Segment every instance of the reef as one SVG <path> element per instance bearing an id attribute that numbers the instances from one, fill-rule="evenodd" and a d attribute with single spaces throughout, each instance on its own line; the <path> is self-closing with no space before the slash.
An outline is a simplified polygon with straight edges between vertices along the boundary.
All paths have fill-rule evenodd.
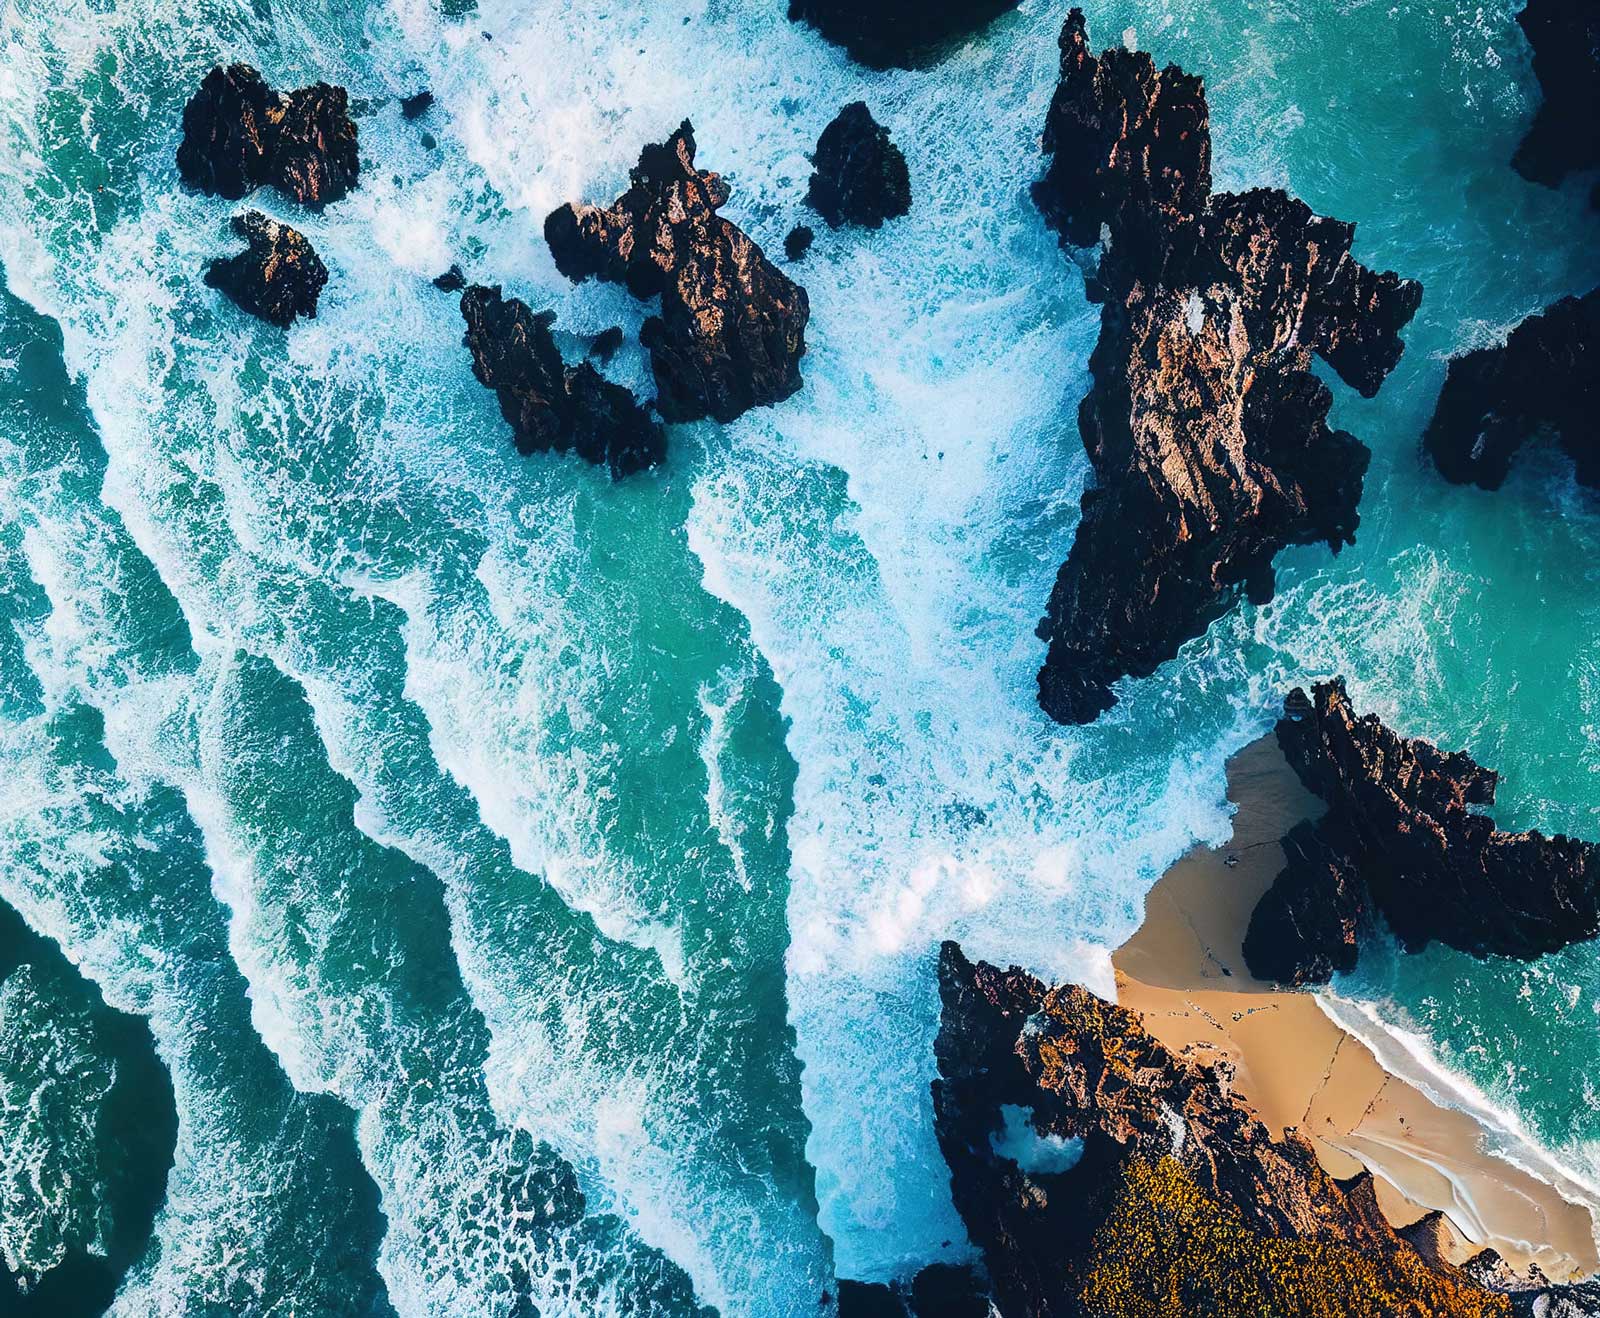
<path id="1" fill-rule="evenodd" d="M 1532 65 L 1544 98 L 1526 135 L 1513 158 L 1513 168 L 1530 181 L 1557 187 L 1569 174 L 1600 167 L 1600 7 L 1591 0 L 1529 0 L 1518 19 L 1532 50 Z M 1600 207 L 1600 185 L 1598 181 L 1590 195 L 1591 205 Z"/>
<path id="2" fill-rule="evenodd" d="M 660 296 L 660 313 L 645 320 L 640 337 L 650 356 L 658 391 L 656 407 L 667 421 L 680 422 L 710 417 L 728 423 L 751 408 L 776 404 L 799 391 L 809 305 L 805 290 L 786 277 L 742 230 L 716 212 L 730 199 L 728 184 L 715 172 L 696 170 L 693 128 L 687 120 L 665 143 L 646 146 L 630 176 L 630 187 L 609 207 L 563 205 L 547 217 L 543 230 L 559 271 L 576 282 L 591 277 L 624 284 L 641 301 Z"/>
<path id="3" fill-rule="evenodd" d="M 204 283 L 219 290 L 242 309 L 274 325 L 288 328 L 297 317 L 315 318 L 319 296 L 328 279 L 328 271 L 308 240 L 298 231 L 257 211 L 248 211 L 234 217 L 231 226 L 249 244 L 244 252 L 212 261 L 204 273 Z"/>
<path id="4" fill-rule="evenodd" d="M 1038 206 L 1069 249 L 1107 241 L 1085 283 L 1103 305 L 1100 335 L 1090 361 L 1092 388 L 1079 407 L 1079 431 L 1094 472 L 1074 542 L 1037 631 L 1049 646 L 1039 677 L 1039 704 L 1057 722 L 1088 723 L 1116 702 L 1111 684 L 1127 676 L 1147 676 L 1245 596 L 1260 604 L 1275 592 L 1273 558 L 1285 546 L 1325 542 L 1335 551 L 1353 539 L 1368 451 L 1354 436 L 1327 426 L 1333 394 L 1310 370 L 1315 353 L 1364 396 L 1373 396 L 1404 350 L 1399 334 L 1420 305 L 1421 287 L 1392 273 L 1373 273 L 1350 256 L 1355 226 L 1316 215 L 1302 202 L 1275 188 L 1232 194 L 1211 192 L 1208 110 L 1201 79 L 1119 47 L 1092 57 L 1081 10 L 1073 9 L 1061 33 L 1061 73 L 1043 134 L 1050 165 L 1033 190 Z"/>
<path id="5" fill-rule="evenodd" d="M 590 463 L 607 466 L 616 479 L 660 463 L 665 457 L 665 434 L 628 390 L 605 379 L 587 362 L 567 367 L 551 334 L 554 313 L 534 313 L 521 300 L 503 297 L 500 289 L 474 285 L 461 294 L 461 313 L 466 324 L 464 343 L 471 353 L 475 378 L 495 392 L 520 452 L 574 452 Z"/>
<path id="6" fill-rule="evenodd" d="M 1383 1220 L 1369 1174 L 1338 1182 L 1322 1170 L 1309 1139 L 1293 1129 L 1276 1140 L 1235 1093 L 1227 1069 L 1175 1056 L 1145 1031 L 1137 1016 L 1075 985 L 1048 986 L 1023 971 L 970 962 L 955 943 L 944 944 L 937 967 L 942 1005 L 933 1096 L 937 1137 L 951 1170 L 954 1202 L 984 1258 L 995 1306 L 1010 1318 L 1206 1318 L 1219 1314 L 1266 1314 L 1350 1318 L 1511 1315 L 1511 1302 L 1461 1269 L 1430 1263 Z M 1025 1168 L 1005 1134 L 1019 1120 L 1043 1148 L 1078 1148 L 1076 1163 L 1055 1156 Z"/>
<path id="7" fill-rule="evenodd" d="M 789 0 L 789 19 L 810 25 L 829 41 L 844 47 L 855 60 L 872 68 L 915 67 L 936 57 L 942 47 L 979 30 L 991 20 L 1015 7 L 1019 0 Z"/>
<path id="8" fill-rule="evenodd" d="M 346 90 L 321 82 L 284 94 L 271 89 L 256 69 L 238 62 L 226 68 L 213 67 L 185 107 L 182 118 L 183 137 L 175 156 L 181 177 L 189 186 L 236 201 L 261 186 L 272 186 L 306 206 L 319 207 L 338 200 L 356 185 L 359 174 L 357 127 L 349 115 Z"/>
<path id="9" fill-rule="evenodd" d="M 812 158 L 814 170 L 809 182 L 807 202 L 833 229 L 847 224 L 877 229 L 888 219 L 908 214 L 912 201 L 909 172 L 904 155 L 892 141 L 887 130 L 876 121 L 864 101 L 848 103 L 823 130 Z"/>
<path id="10" fill-rule="evenodd" d="M 1513 458 L 1527 440 L 1538 434 L 1551 434 L 1575 463 L 1579 483 L 1600 490 L 1600 352 L 1600 288 L 1580 297 L 1567 297 L 1516 325 L 1503 345 L 1474 350 L 1451 359 L 1442 392 L 1424 437 L 1424 447 L 1449 481 L 1496 489 L 1505 481 Z"/>
<path id="11" fill-rule="evenodd" d="M 1434 940 L 1477 957 L 1496 955 L 1528 960 L 1600 934 L 1600 846 L 1561 835 L 1500 832 L 1481 809 L 1493 804 L 1499 777 L 1463 752 L 1442 752 L 1425 740 L 1400 737 L 1372 715 L 1357 717 L 1341 680 L 1314 685 L 1309 712 L 1285 717 L 1276 725 L 1277 740 L 1302 783 L 1329 806 L 1321 820 L 1290 833 L 1286 865 L 1253 913 L 1242 950 L 1252 976 L 1293 984 L 1326 983 L 1333 971 L 1353 969 L 1358 953 L 1357 932 L 1370 911 L 1381 914 L 1407 951 L 1418 951 Z M 1305 709 L 1303 691 L 1295 706 Z"/>

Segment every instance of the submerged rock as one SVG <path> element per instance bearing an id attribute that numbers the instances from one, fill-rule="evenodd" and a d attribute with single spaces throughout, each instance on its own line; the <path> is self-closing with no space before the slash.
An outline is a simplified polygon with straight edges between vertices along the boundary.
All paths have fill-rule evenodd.
<path id="1" fill-rule="evenodd" d="M 997 16 L 1015 7 L 1019 0 L 790 0 L 788 11 L 790 20 L 808 23 L 830 41 L 846 48 L 854 59 L 873 68 L 912 67 L 936 54 L 938 47 L 976 31 Z"/>
<path id="2" fill-rule="evenodd" d="M 183 136 L 176 157 L 180 175 L 192 187 L 236 201 L 260 186 L 271 185 L 305 205 L 319 207 L 339 199 L 356 185 L 359 173 L 356 126 L 349 116 L 345 89 L 319 82 L 284 95 L 271 89 L 256 69 L 238 62 L 226 68 L 213 67 L 185 107 L 182 118 Z"/>
<path id="3" fill-rule="evenodd" d="M 1230 1088 L 1227 1071 L 1174 1056 L 1146 1032 L 1135 1015 L 1072 984 L 1049 987 L 1017 968 L 1006 971 L 968 960 L 954 942 L 941 948 L 938 973 L 943 1012 L 936 1044 L 939 1077 L 933 1082 L 936 1134 L 950 1167 L 953 1199 L 986 1263 L 997 1309 L 1009 1318 L 1152 1316 L 1206 1318 L 1221 1314 L 1338 1314 L 1353 1318 L 1510 1315 L 1510 1303 L 1455 1270 L 1431 1268 L 1378 1213 L 1370 1176 L 1338 1183 L 1323 1170 L 1308 1139 L 1293 1130 L 1277 1140 Z M 1080 1142 L 1082 1155 L 1067 1170 L 1028 1169 L 999 1150 L 1007 1121 L 1023 1122 L 1043 1146 Z"/>
<path id="4" fill-rule="evenodd" d="M 1256 907 L 1244 945 L 1245 960 L 1255 977 L 1299 984 L 1327 982 L 1333 970 L 1351 970 L 1356 960 L 1354 911 L 1371 903 L 1410 952 L 1436 940 L 1475 956 L 1502 955 L 1528 960 L 1600 934 L 1600 846 L 1559 835 L 1499 832 L 1480 808 L 1493 804 L 1498 778 L 1462 752 L 1444 753 L 1425 741 L 1397 736 L 1374 716 L 1356 717 L 1341 679 L 1313 687 L 1314 714 L 1280 720 L 1275 734 L 1300 781 L 1330 807 L 1322 820 L 1291 832 L 1287 866 Z"/>
<path id="5" fill-rule="evenodd" d="M 1575 461 L 1578 481 L 1589 488 L 1600 489 L 1600 288 L 1582 297 L 1568 297 L 1519 323 L 1502 346 L 1475 350 L 1451 359 L 1443 388 L 1423 444 L 1446 479 L 1492 490 L 1503 484 L 1517 450 L 1533 435 L 1548 432 Z"/>
<path id="6" fill-rule="evenodd" d="M 459 264 L 453 262 L 445 272 L 435 277 L 432 281 L 434 287 L 443 292 L 457 292 L 463 290 L 467 283 L 463 269 Z"/>
<path id="7" fill-rule="evenodd" d="M 1600 6 L 1592 0 L 1530 0 L 1517 18 L 1533 51 L 1533 68 L 1544 97 L 1530 128 L 1513 159 L 1513 167 L 1529 181 L 1557 187 L 1569 173 L 1600 167 Z M 1591 205 L 1600 205 L 1599 183 L 1591 194 Z"/>
<path id="8" fill-rule="evenodd" d="M 424 89 L 412 95 L 404 98 L 400 102 L 402 116 L 408 120 L 414 120 L 424 115 L 435 103 L 435 97 L 431 90 Z"/>
<path id="9" fill-rule="evenodd" d="M 541 451 L 574 452 L 592 464 L 608 466 L 615 479 L 659 463 L 665 458 L 665 439 L 660 426 L 647 415 L 627 389 L 606 380 L 586 362 L 574 367 L 565 366 L 550 331 L 554 313 L 534 313 L 520 300 L 503 298 L 499 287 L 472 286 L 461 297 L 461 312 L 467 327 L 464 342 L 472 354 L 474 374 L 481 383 L 495 391 L 519 451 L 528 454 Z"/>
<path id="10" fill-rule="evenodd" d="M 814 171 L 810 179 L 807 201 L 834 229 L 846 224 L 877 228 L 886 220 L 906 214 L 911 206 L 910 178 L 904 155 L 892 141 L 887 130 L 877 123 L 864 102 L 859 101 L 846 105 L 822 132 L 813 159 Z"/>
<path id="11" fill-rule="evenodd" d="M 1034 190 L 1040 208 L 1068 246 L 1109 237 L 1092 286 L 1105 305 L 1078 427 L 1096 479 L 1082 499 L 1082 520 L 1038 631 L 1050 648 L 1039 678 L 1041 707 L 1058 722 L 1087 723 L 1116 702 L 1111 685 L 1125 676 L 1147 676 L 1246 595 L 1259 604 L 1274 594 L 1273 557 L 1287 545 L 1325 542 L 1335 551 L 1353 539 L 1368 451 L 1353 436 L 1326 425 L 1333 395 L 1310 369 L 1314 352 L 1365 396 L 1373 395 L 1404 349 L 1398 334 L 1420 304 L 1421 286 L 1390 273 L 1375 274 L 1350 257 L 1354 226 L 1321 216 L 1278 189 L 1212 195 L 1207 107 L 1201 81 L 1173 67 L 1158 72 L 1147 54 L 1112 48 L 1097 59 L 1089 54 L 1082 11 L 1074 9 L 1061 35 L 1061 76 L 1044 132 L 1051 165 Z"/>
<path id="12" fill-rule="evenodd" d="M 607 364 L 624 343 L 624 332 L 620 326 L 612 326 L 594 336 L 589 346 L 588 355 Z"/>
<path id="13" fill-rule="evenodd" d="M 803 259 L 812 247 L 815 237 L 814 231 L 807 225 L 796 225 L 785 238 L 785 257 L 792 262 Z"/>
<path id="14" fill-rule="evenodd" d="M 245 311 L 282 328 L 288 328 L 297 316 L 315 318 L 319 296 L 328 279 L 328 271 L 308 240 L 298 231 L 257 211 L 248 211 L 232 218 L 232 228 L 249 243 L 245 251 L 232 257 L 212 260 L 204 274 L 204 283 L 219 290 Z"/>
<path id="15" fill-rule="evenodd" d="M 787 278 L 738 227 L 716 213 L 729 198 L 729 187 L 717 173 L 695 169 L 695 139 L 687 120 L 665 143 L 646 147 L 631 174 L 631 186 L 609 207 L 563 205 L 546 218 L 544 232 L 559 270 L 573 281 L 593 277 L 624 284 L 641 301 L 660 295 L 661 313 L 646 320 L 640 338 L 650 354 L 658 391 L 657 408 L 668 421 L 689 421 L 709 417 L 727 423 L 751 408 L 779 403 L 802 387 L 799 366 L 810 309 L 805 290 Z"/>

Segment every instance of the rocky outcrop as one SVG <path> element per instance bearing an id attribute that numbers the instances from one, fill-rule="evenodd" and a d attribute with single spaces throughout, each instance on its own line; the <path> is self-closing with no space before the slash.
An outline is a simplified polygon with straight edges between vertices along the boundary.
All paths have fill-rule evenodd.
<path id="1" fill-rule="evenodd" d="M 304 234 L 255 210 L 233 217 L 232 228 L 248 242 L 247 250 L 232 257 L 212 260 L 204 274 L 204 283 L 221 291 L 242 309 L 274 325 L 287 329 L 297 317 L 315 318 L 319 296 L 328 279 L 328 271 Z"/>
<path id="2" fill-rule="evenodd" d="M 840 1281 L 838 1303 L 839 1318 L 992 1318 L 987 1283 L 974 1268 L 943 1264 L 932 1264 L 921 1269 L 909 1283 L 888 1284 Z"/>
<path id="3" fill-rule="evenodd" d="M 1104 304 L 1099 340 L 1091 358 L 1092 389 L 1079 408 L 1079 430 L 1094 471 L 1072 550 L 1059 575 L 1038 633 L 1049 647 L 1039 678 L 1041 707 L 1058 722 L 1087 723 L 1116 702 L 1111 684 L 1126 676 L 1147 676 L 1244 596 L 1264 603 L 1274 592 L 1273 557 L 1287 545 L 1325 542 L 1335 551 L 1353 538 L 1368 452 L 1353 436 L 1326 425 L 1333 395 L 1310 370 L 1314 352 L 1365 396 L 1373 395 L 1402 352 L 1399 333 L 1420 304 L 1420 285 L 1366 269 L 1350 255 L 1354 226 L 1315 215 L 1301 202 L 1274 188 L 1229 195 L 1211 193 L 1208 114 L 1201 80 L 1121 47 L 1090 56 L 1081 10 L 1072 10 L 1061 35 L 1061 75 L 1044 132 L 1051 163 L 1034 191 L 1040 208 L 1069 247 L 1109 238 L 1087 286 Z"/>
<path id="4" fill-rule="evenodd" d="M 856 61 L 874 68 L 913 67 L 937 56 L 939 48 L 976 31 L 996 17 L 1015 7 L 1019 0 L 789 0 L 789 19 L 809 24 L 830 41 L 845 48 Z"/>
<path id="5" fill-rule="evenodd" d="M 1591 0 L 1530 0 L 1518 18 L 1533 52 L 1533 68 L 1544 97 L 1527 134 L 1513 158 L 1513 167 L 1529 181 L 1557 187 L 1569 173 L 1600 167 L 1600 7 Z M 1591 205 L 1600 206 L 1599 182 L 1591 194 Z"/>
<path id="6" fill-rule="evenodd" d="M 200 190 L 236 201 L 261 186 L 272 186 L 305 205 L 318 208 L 341 198 L 356 185 L 359 173 L 356 126 L 350 117 L 345 89 L 320 82 L 284 95 L 272 90 L 253 67 L 240 63 L 212 68 L 186 106 L 182 115 L 183 138 L 177 151 L 177 163 L 182 180 Z"/>
<path id="7" fill-rule="evenodd" d="M 950 1167 L 953 1200 L 986 1263 L 996 1305 L 1007 1317 L 1256 1314 L 1427 1315 L 1510 1314 L 1506 1300 L 1458 1274 L 1432 1268 L 1382 1220 L 1368 1177 L 1338 1183 L 1321 1168 L 1309 1140 L 1294 1131 L 1277 1140 L 1232 1091 L 1228 1071 L 1175 1057 L 1145 1031 L 1135 1015 L 1074 985 L 1047 986 L 1023 971 L 970 962 L 953 942 L 943 945 L 938 966 L 942 1014 L 936 1049 L 939 1077 L 933 1083 L 936 1133 Z M 1002 1135 L 1019 1121 L 1044 1145 L 1080 1144 L 1075 1165 L 1030 1169 L 1015 1158 L 1015 1135 Z"/>
<path id="8" fill-rule="evenodd" d="M 1353 968 L 1358 912 L 1368 906 L 1381 913 L 1406 949 L 1415 952 L 1435 940 L 1475 956 L 1501 955 L 1529 960 L 1600 933 L 1600 846 L 1559 835 L 1499 832 L 1480 808 L 1493 804 L 1498 778 L 1462 752 L 1444 753 L 1425 741 L 1400 737 L 1373 716 L 1356 717 L 1341 679 L 1313 687 L 1312 713 L 1279 721 L 1276 738 L 1303 784 L 1327 803 L 1328 813 L 1309 830 L 1292 833 L 1287 864 L 1252 916 L 1244 947 L 1246 962 L 1255 977 L 1299 984 L 1326 982 L 1332 971 Z"/>
<path id="9" fill-rule="evenodd" d="M 467 328 L 463 341 L 472 354 L 474 376 L 495 391 L 519 452 L 575 452 L 590 463 L 607 466 L 616 479 L 663 461 L 666 442 L 660 426 L 647 415 L 627 389 L 605 380 L 587 361 L 571 368 L 564 363 L 550 331 L 554 313 L 534 313 L 520 300 L 504 298 L 498 287 L 473 286 L 461 295 L 461 312 Z"/>
<path id="10" fill-rule="evenodd" d="M 814 231 L 807 225 L 796 225 L 786 236 L 784 246 L 786 260 L 792 262 L 801 260 L 808 254 L 815 240 Z"/>
<path id="11" fill-rule="evenodd" d="M 402 116 L 407 120 L 415 120 L 426 114 L 435 103 L 436 99 L 431 90 L 423 89 L 415 94 L 402 98 L 400 104 Z"/>
<path id="12" fill-rule="evenodd" d="M 1600 490 L 1600 288 L 1582 297 L 1567 297 L 1518 324 L 1503 345 L 1471 351 L 1450 360 L 1445 383 L 1423 444 L 1446 479 L 1493 490 L 1504 482 L 1515 454 L 1530 437 L 1547 432 L 1574 459 L 1579 483 Z"/>
<path id="13" fill-rule="evenodd" d="M 772 405 L 793 395 L 802 385 L 799 366 L 810 309 L 806 293 L 771 263 L 745 233 L 717 213 L 730 197 L 728 186 L 715 172 L 696 170 L 693 129 L 687 121 L 664 143 L 644 148 L 628 188 L 610 207 L 564 205 L 546 217 L 544 232 L 559 270 L 573 281 L 593 277 L 624 284 L 640 300 L 661 297 L 661 311 L 645 321 L 640 339 L 649 352 L 658 389 L 657 408 L 668 421 L 689 421 L 709 417 L 727 423 L 753 407 Z"/>
<path id="14" fill-rule="evenodd" d="M 887 130 L 877 123 L 863 101 L 848 103 L 821 133 L 813 159 L 814 171 L 809 182 L 807 202 L 833 229 L 847 224 L 879 229 L 885 220 L 908 214 L 911 204 L 910 174 L 903 154 L 892 141 Z"/>

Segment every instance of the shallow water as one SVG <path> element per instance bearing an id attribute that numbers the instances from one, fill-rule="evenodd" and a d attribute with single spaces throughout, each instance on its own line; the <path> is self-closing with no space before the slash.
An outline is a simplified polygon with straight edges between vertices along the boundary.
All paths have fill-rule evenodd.
<path id="1" fill-rule="evenodd" d="M 1226 836 L 1225 756 L 1266 729 L 1285 685 L 1342 671 L 1358 704 L 1502 771 L 1499 822 L 1600 837 L 1599 512 L 1559 458 L 1531 455 L 1497 495 L 1446 486 L 1417 453 L 1447 357 L 1600 275 L 1584 187 L 1534 188 L 1507 167 L 1536 99 L 1512 3 L 1091 5 L 1091 39 L 1132 42 L 1208 77 L 1219 187 L 1276 183 L 1358 226 L 1357 256 L 1424 282 L 1404 361 L 1372 402 L 1335 383 L 1335 419 L 1375 451 L 1354 549 L 1283 554 L 1278 599 L 1223 620 L 1089 729 L 1056 728 L 1034 706 L 1035 623 L 1071 538 L 1086 467 L 1073 424 L 1098 315 L 1028 200 L 1062 9 L 1030 1 L 928 72 L 868 74 L 784 16 L 781 0 L 631 6 L 488 3 L 461 17 L 419 0 L 334 8 L 26 0 L 0 20 L 0 257 L 10 292 L 0 310 L 0 745 L 6 778 L 0 892 L 124 1009 L 146 1015 L 175 1082 L 181 1151 L 151 1248 L 126 1277 L 117 1312 L 490 1314 L 811 1313 L 834 1276 L 884 1277 L 967 1250 L 929 1124 L 934 947 L 954 935 L 974 953 L 1100 986 L 1154 876 L 1193 842 Z M 620 289 L 561 280 L 538 233 L 555 203 L 614 196 L 638 147 L 692 115 L 704 164 L 731 177 L 730 215 L 772 252 L 801 213 L 810 144 L 841 103 L 864 95 L 910 159 L 914 210 L 878 233 L 824 232 L 798 274 L 814 306 L 802 394 L 731 425 L 675 428 L 665 469 L 618 485 L 572 459 L 518 458 L 492 399 L 471 377 L 454 302 L 427 283 L 453 259 L 586 334 L 645 315 Z M 181 190 L 172 162 L 181 105 L 208 64 L 239 56 L 280 86 L 341 81 L 361 110 L 362 187 L 317 216 L 262 193 L 251 200 L 306 230 L 333 273 L 318 318 L 285 335 L 242 318 L 197 281 L 235 207 Z M 1600 1179 L 1600 952 L 1590 945 L 1529 968 L 1444 954 L 1374 959 L 1339 991 L 1409 1031 L 1580 1178 Z M 403 122 L 394 99 L 428 85 L 440 99 L 421 124 Z M 629 347 L 611 373 L 645 388 L 645 362 Z"/>

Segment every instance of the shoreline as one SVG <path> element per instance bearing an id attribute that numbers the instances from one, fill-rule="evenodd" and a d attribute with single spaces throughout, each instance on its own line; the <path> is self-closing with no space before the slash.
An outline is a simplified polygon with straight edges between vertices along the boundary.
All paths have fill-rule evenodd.
<path id="1" fill-rule="evenodd" d="M 1408 1079 L 1385 1069 L 1363 1039 L 1342 1027 L 1314 992 L 1284 989 L 1251 978 L 1239 948 L 1254 905 L 1284 865 L 1280 840 L 1295 822 L 1321 814 L 1322 804 L 1302 787 L 1269 734 L 1239 751 L 1228 763 L 1228 796 L 1238 807 L 1230 840 L 1220 848 L 1196 847 L 1171 866 L 1146 896 L 1144 922 L 1112 956 L 1119 1003 L 1140 1012 L 1150 1033 L 1176 1052 L 1233 1065 L 1235 1088 L 1275 1134 L 1294 1126 L 1311 1138 L 1327 1171 L 1343 1179 L 1367 1168 L 1377 1180 L 1379 1204 L 1398 1229 L 1438 1209 L 1453 1227 L 1447 1257 L 1457 1263 L 1487 1245 L 1520 1272 L 1535 1262 L 1553 1282 L 1581 1279 L 1600 1270 L 1592 1212 L 1562 1196 L 1556 1187 L 1492 1152 L 1490 1130 L 1469 1112 L 1440 1104 Z"/>

